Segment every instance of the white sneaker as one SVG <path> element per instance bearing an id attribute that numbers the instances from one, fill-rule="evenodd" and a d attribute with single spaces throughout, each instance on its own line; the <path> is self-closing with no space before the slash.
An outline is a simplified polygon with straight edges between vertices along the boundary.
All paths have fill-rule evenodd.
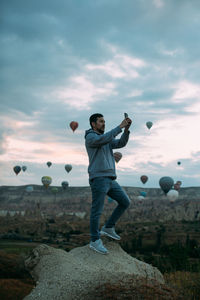
<path id="1" fill-rule="evenodd" d="M 99 253 L 103 254 L 107 254 L 109 253 L 107 249 L 104 247 L 101 239 L 99 239 L 94 242 L 91 241 L 89 245 L 90 249 L 91 249 Z"/>
<path id="2" fill-rule="evenodd" d="M 105 225 L 104 225 L 101 230 L 100 233 L 100 235 L 108 236 L 116 240 L 120 240 L 122 238 L 115 232 L 115 228 L 114 227 L 110 228 L 106 228 Z"/>

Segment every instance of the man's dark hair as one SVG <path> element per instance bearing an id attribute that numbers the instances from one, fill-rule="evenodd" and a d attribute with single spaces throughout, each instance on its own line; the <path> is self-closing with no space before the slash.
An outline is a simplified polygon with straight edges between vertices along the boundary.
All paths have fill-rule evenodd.
<path id="1" fill-rule="evenodd" d="M 98 118 L 103 117 L 103 115 L 99 113 L 94 113 L 96 114 L 91 115 L 89 119 L 90 125 L 92 129 L 93 127 L 92 126 L 92 122 L 95 122 L 96 123 Z"/>

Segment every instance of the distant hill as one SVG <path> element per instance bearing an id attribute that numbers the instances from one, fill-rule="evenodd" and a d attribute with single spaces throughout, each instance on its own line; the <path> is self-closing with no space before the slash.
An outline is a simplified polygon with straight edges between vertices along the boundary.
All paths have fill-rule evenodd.
<path id="1" fill-rule="evenodd" d="M 19 212 L 22 216 L 38 210 L 37 211 L 43 215 L 54 215 L 61 216 L 64 214 L 74 214 L 81 218 L 88 219 L 89 217 L 92 198 L 90 187 L 69 187 L 65 190 L 61 187 L 57 187 L 57 192 L 51 190 L 56 186 L 51 186 L 47 189 L 40 185 L 32 185 L 34 189 L 31 193 L 26 192 L 26 185 L 22 186 L 0 186 L 0 216 L 4 216 L 8 214 L 13 215 Z M 159 188 L 127 187 L 123 187 L 131 199 L 131 205 L 124 214 L 123 219 L 139 221 L 165 221 L 172 220 L 179 221 L 183 220 L 190 221 L 200 221 L 200 187 L 195 187 L 181 188 L 178 199 L 171 204 L 168 199 Z M 105 215 L 110 213 L 116 205 L 115 201 L 109 204 L 106 197 L 104 211 Z M 138 196 L 140 195 L 140 191 L 145 191 L 147 194 L 146 198 L 142 200 L 138 200 Z"/>

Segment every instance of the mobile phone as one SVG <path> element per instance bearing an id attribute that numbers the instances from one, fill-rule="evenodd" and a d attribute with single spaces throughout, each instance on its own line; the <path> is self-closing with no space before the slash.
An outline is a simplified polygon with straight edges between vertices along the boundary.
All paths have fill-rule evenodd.
<path id="1" fill-rule="evenodd" d="M 128 114 L 126 113 L 124 113 L 124 118 L 128 118 Z"/>

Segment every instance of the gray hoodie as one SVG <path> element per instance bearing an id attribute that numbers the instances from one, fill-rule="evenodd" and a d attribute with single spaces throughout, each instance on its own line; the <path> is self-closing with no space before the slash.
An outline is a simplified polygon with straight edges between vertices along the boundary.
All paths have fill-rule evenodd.
<path id="1" fill-rule="evenodd" d="M 85 144 L 86 148 L 89 158 L 89 165 L 88 167 L 89 179 L 92 179 L 96 177 L 105 176 L 111 176 L 117 178 L 115 170 L 115 162 L 112 149 L 122 148 L 127 144 L 129 137 L 130 131 L 125 132 L 121 135 L 120 139 L 114 139 L 118 134 L 122 132 L 122 130 L 118 125 L 117 127 L 104 134 L 98 133 L 92 129 L 90 129 L 85 131 Z"/>

